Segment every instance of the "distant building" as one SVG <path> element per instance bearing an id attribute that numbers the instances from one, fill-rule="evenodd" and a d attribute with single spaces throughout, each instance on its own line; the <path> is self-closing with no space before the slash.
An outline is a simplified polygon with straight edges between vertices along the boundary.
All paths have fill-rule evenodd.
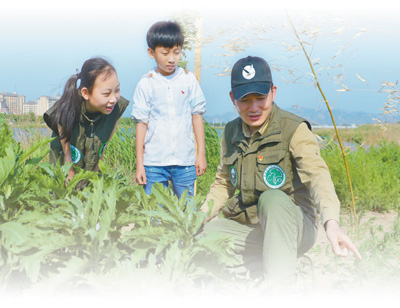
<path id="1" fill-rule="evenodd" d="M 42 96 L 36 101 L 25 101 L 26 97 L 23 95 L 19 95 L 15 92 L 11 93 L 4 91 L 0 93 L 0 113 L 20 114 L 18 115 L 27 114 L 33 112 L 36 116 L 41 115 L 51 107 L 53 106 L 56 101 L 60 99 L 60 93 L 56 97 L 46 96 Z"/>
<path id="2" fill-rule="evenodd" d="M 48 109 L 54 105 L 56 101 L 60 98 L 60 95 L 58 93 L 57 97 L 46 96 L 42 96 L 38 99 L 37 104 L 37 109 L 35 114 L 37 115 L 41 115 L 42 116 Z"/>
<path id="3" fill-rule="evenodd" d="M 9 113 L 9 110 L 6 104 L 6 101 L 1 98 L 0 99 L 0 113 Z"/>
<path id="4" fill-rule="evenodd" d="M 37 102 L 35 101 L 27 101 L 23 106 L 23 113 L 25 114 L 29 114 L 31 112 L 35 114 L 36 116 L 37 112 Z"/>
<path id="5" fill-rule="evenodd" d="M 0 93 L 1 110 L 8 113 L 21 114 L 23 113 L 23 106 L 25 102 L 25 96 L 23 95 L 18 95 L 15 91 L 14 93 L 10 93 L 4 91 L 4 92 Z"/>

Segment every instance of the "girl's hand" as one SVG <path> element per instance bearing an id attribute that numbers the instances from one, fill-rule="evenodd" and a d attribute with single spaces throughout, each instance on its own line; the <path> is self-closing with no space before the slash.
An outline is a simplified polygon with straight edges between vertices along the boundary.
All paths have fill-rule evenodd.
<path id="1" fill-rule="evenodd" d="M 204 155 L 198 155 L 195 162 L 196 174 L 198 176 L 200 176 L 204 174 L 207 168 L 207 166 L 206 159 Z"/>
<path id="2" fill-rule="evenodd" d="M 68 172 L 65 182 L 65 186 L 67 186 L 72 178 L 73 178 L 75 174 L 75 171 L 72 165 L 71 168 Z"/>
<path id="3" fill-rule="evenodd" d="M 135 178 L 136 180 L 139 185 L 143 185 L 147 184 L 146 173 L 143 165 L 141 166 L 137 166 Z"/>

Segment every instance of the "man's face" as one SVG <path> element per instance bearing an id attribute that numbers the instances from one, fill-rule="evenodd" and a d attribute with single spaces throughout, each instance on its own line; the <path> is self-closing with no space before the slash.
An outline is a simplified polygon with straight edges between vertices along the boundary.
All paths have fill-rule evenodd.
<path id="1" fill-rule="evenodd" d="M 238 113 L 241 118 L 249 127 L 251 132 L 257 131 L 264 123 L 268 118 L 272 110 L 272 106 L 275 99 L 277 89 L 274 85 L 267 95 L 262 94 L 258 93 L 251 93 L 246 95 L 240 99 L 235 101 L 232 92 L 230 92 L 230 96 L 233 103 L 237 109 Z"/>

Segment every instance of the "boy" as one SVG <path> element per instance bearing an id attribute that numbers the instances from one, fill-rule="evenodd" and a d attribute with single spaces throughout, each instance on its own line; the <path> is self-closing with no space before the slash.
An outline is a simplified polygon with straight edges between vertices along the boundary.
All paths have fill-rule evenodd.
<path id="1" fill-rule="evenodd" d="M 174 192 L 179 198 L 186 189 L 189 196 L 194 196 L 194 184 L 196 177 L 204 174 L 206 167 L 204 132 L 202 115 L 205 111 L 205 99 L 202 91 L 194 75 L 177 66 L 181 57 L 184 38 L 180 27 L 176 22 L 168 21 L 154 23 L 147 33 L 148 53 L 150 57 L 156 61 L 157 67 L 142 77 L 136 88 L 133 99 L 133 109 L 131 115 L 133 120 L 137 122 L 136 133 L 136 180 L 140 185 L 144 185 L 145 192 L 150 195 L 152 185 L 157 182 L 167 187 L 168 181 L 172 182 Z M 197 159 L 195 153 L 195 141 L 193 137 L 193 130 L 197 143 Z"/>

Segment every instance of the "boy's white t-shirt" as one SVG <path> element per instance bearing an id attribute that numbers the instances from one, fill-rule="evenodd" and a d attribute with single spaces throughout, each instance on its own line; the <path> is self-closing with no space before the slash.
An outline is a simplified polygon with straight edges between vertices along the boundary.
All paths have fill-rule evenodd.
<path id="1" fill-rule="evenodd" d="M 182 68 L 177 67 L 174 73 L 166 78 L 154 69 L 142 77 L 137 86 L 133 98 L 133 106 L 131 117 L 137 122 L 147 123 L 148 127 L 144 144 L 144 165 L 151 166 L 163 166 L 176 165 L 185 166 L 194 165 L 195 161 L 195 143 L 192 125 L 192 115 L 197 114 L 204 114 L 206 101 L 203 93 L 194 74 L 190 72 L 186 73 Z"/>

